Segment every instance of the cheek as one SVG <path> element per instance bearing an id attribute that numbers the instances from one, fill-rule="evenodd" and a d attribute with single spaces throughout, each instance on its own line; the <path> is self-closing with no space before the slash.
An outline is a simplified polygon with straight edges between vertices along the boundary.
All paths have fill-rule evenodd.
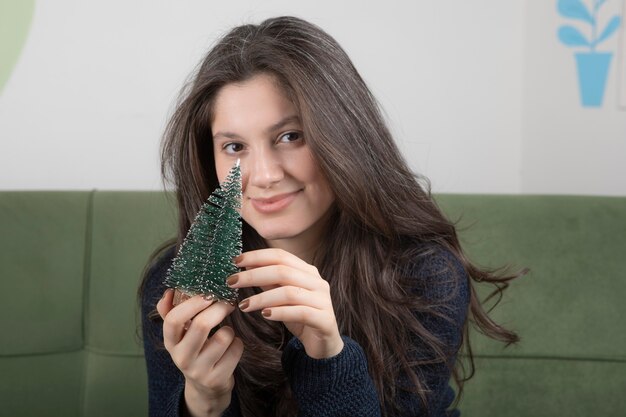
<path id="1" fill-rule="evenodd" d="M 250 205 L 249 200 L 244 197 L 243 201 L 242 202 L 241 208 L 239 212 L 241 216 L 246 222 L 250 224 L 250 215 L 252 208 Z"/>
<path id="2" fill-rule="evenodd" d="M 320 179 L 319 194 L 320 202 L 323 206 L 326 211 L 332 204 L 335 200 L 335 196 L 329 185 L 324 178 Z"/>
<path id="3" fill-rule="evenodd" d="M 316 161 L 308 148 L 302 148 L 296 153 L 292 154 L 285 158 L 283 163 L 287 171 L 292 174 L 295 178 L 304 183 L 315 184 L 323 180 L 323 176 Z"/>
<path id="4" fill-rule="evenodd" d="M 215 157 L 215 169 L 218 180 L 220 184 L 225 180 L 232 166 L 230 165 L 231 161 L 224 160 L 224 158 Z"/>
<path id="5" fill-rule="evenodd" d="M 320 193 L 325 194 L 332 194 L 329 184 L 326 178 L 319 167 L 318 165 L 311 156 L 310 160 L 302 164 L 302 169 L 303 175 L 306 179 L 306 181 L 310 182 Z"/>
<path id="6" fill-rule="evenodd" d="M 312 193 L 313 198 L 316 200 L 316 204 L 321 208 L 326 209 L 335 201 L 335 195 L 330 186 L 326 178 L 316 165 L 309 167 L 306 172 L 302 172 L 307 176 L 303 178 L 305 185 L 308 186 Z"/>
<path id="7" fill-rule="evenodd" d="M 307 148 L 296 158 L 292 158 L 289 162 L 291 166 L 290 172 L 294 173 L 298 180 L 308 187 L 315 197 L 316 201 L 324 207 L 332 203 L 336 199 L 326 178 L 319 167 L 319 165 L 311 153 Z"/>

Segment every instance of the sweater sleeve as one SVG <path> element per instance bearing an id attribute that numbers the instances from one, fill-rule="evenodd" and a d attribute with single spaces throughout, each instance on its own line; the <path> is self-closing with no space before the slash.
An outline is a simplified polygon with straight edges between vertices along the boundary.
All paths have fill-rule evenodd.
<path id="1" fill-rule="evenodd" d="M 452 352 L 447 361 L 414 368 L 418 377 L 428 390 L 426 408 L 418 395 L 399 388 L 395 403 L 400 411 L 396 411 L 387 403 L 384 407 L 388 415 L 401 417 L 424 416 L 438 417 L 459 415 L 458 410 L 447 410 L 456 396 L 449 384 L 450 367 L 454 365 L 455 355 L 462 340 L 462 333 L 469 299 L 467 277 L 461 263 L 448 251 L 438 248 L 427 256 L 419 259 L 411 269 L 411 276 L 414 296 L 420 297 L 446 317 L 434 314 L 416 313 L 415 317 L 426 330 L 440 340 L 447 351 Z M 299 407 L 299 416 L 381 416 L 381 407 L 373 381 L 369 374 L 366 356 L 359 343 L 343 335 L 344 349 L 335 357 L 319 360 L 308 357 L 300 341 L 294 337 L 285 348 L 282 359 L 284 369 Z M 424 343 L 414 334 L 413 347 L 409 353 L 409 361 L 428 361 L 429 355 Z M 407 374 L 401 374 L 397 383 L 398 387 L 411 385 Z"/>
<path id="2" fill-rule="evenodd" d="M 298 339 L 293 337 L 284 349 L 282 357 L 282 363 L 298 405 L 299 415 L 303 417 L 314 416 L 324 417 L 339 416 L 356 416 L 369 417 L 380 416 L 380 409 L 376 391 L 372 380 L 368 373 L 366 356 L 359 344 L 346 336 L 342 336 L 344 343 L 344 348 L 338 355 L 325 359 L 313 359 L 306 354 L 304 347 Z"/>
<path id="3" fill-rule="evenodd" d="M 141 311 L 144 351 L 147 368 L 148 380 L 149 408 L 149 415 L 153 417 L 180 416 L 180 409 L 184 387 L 184 378 L 182 374 L 174 364 L 169 354 L 163 345 L 162 321 L 156 312 L 156 305 L 166 289 L 162 283 L 173 256 L 173 250 L 170 250 L 155 263 L 148 272 L 141 297 Z"/>
<path id="4" fill-rule="evenodd" d="M 149 417 L 183 417 L 188 415 L 184 401 L 184 391 L 185 381 L 183 375 L 173 362 L 169 353 L 165 348 L 163 342 L 163 322 L 156 312 L 156 306 L 166 288 L 163 283 L 167 270 L 171 264 L 174 256 L 173 247 L 150 268 L 145 281 L 141 298 L 141 310 L 144 351 L 148 377 Z M 221 415 L 224 417 L 239 416 L 237 405 L 236 393 L 234 391 L 231 406 Z"/>

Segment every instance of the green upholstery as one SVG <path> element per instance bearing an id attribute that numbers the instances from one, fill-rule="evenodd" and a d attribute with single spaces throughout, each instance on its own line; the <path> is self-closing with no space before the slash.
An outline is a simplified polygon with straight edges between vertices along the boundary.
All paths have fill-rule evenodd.
<path id="1" fill-rule="evenodd" d="M 0 272 L 5 296 L 0 304 L 0 323 L 3 333 L 0 349 L 0 416 L 135 416 L 147 415 L 146 373 L 138 324 L 139 316 L 136 295 L 142 270 L 149 255 L 158 244 L 173 235 L 176 222 L 174 204 L 168 202 L 163 193 L 153 192 L 0 192 Z"/>
<path id="2" fill-rule="evenodd" d="M 157 192 L 0 192 L 0 274 L 4 296 L 0 308 L 0 380 L 1 416 L 147 416 L 146 374 L 142 353 L 136 292 L 143 267 L 151 251 L 174 234 L 176 219 L 172 196 Z M 460 235 L 472 259 L 485 266 L 495 267 L 509 261 L 515 267 L 530 267 L 531 273 L 513 283 L 492 317 L 519 332 L 523 342 L 507 349 L 473 331 L 472 342 L 476 358 L 476 375 L 467 383 L 459 406 L 464 416 L 623 416 L 626 408 L 626 327 L 622 322 L 626 309 L 626 198 L 551 196 L 463 195 L 438 195 L 438 203 L 451 218 L 459 220 Z"/>
<path id="3" fill-rule="evenodd" d="M 529 268 L 531 272 L 512 283 L 501 303 L 494 311 L 493 316 L 498 322 L 516 330 L 523 339 L 520 344 L 506 348 L 475 333 L 471 338 L 477 356 L 475 377 L 467 383 L 460 409 L 470 416 L 622 416 L 626 414 L 626 310 L 626 198 L 561 196 L 497 196 L 443 195 L 437 199 L 451 219 L 460 218 L 462 240 L 472 259 L 483 265 L 495 267 L 506 261 Z"/>

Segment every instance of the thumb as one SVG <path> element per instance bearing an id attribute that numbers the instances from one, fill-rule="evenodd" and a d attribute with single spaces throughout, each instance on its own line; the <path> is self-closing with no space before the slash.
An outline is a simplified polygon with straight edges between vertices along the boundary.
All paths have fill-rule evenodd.
<path id="1" fill-rule="evenodd" d="M 165 291 L 162 297 L 157 304 L 156 308 L 159 314 L 164 321 L 165 317 L 173 307 L 173 300 L 174 290 L 170 288 Z"/>

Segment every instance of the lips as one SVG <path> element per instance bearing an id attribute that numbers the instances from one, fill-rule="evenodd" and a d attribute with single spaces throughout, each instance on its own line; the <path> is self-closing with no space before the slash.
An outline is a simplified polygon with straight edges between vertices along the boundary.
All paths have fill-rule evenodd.
<path id="1" fill-rule="evenodd" d="M 279 211 L 285 208 L 295 199 L 297 195 L 301 190 L 295 192 L 276 195 L 268 198 L 252 198 L 251 200 L 252 204 L 256 210 L 262 213 L 270 213 Z"/>

